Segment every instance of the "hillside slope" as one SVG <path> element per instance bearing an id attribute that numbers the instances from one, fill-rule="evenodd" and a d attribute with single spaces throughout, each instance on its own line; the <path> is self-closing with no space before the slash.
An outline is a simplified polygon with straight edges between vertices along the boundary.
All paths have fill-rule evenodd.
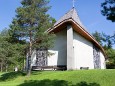
<path id="1" fill-rule="evenodd" d="M 31 73 L 33 74 L 29 77 L 25 75 L 26 74 L 19 72 L 17 73 L 13 72 L 7 73 L 3 73 L 1 74 L 0 72 L 0 86 L 115 86 L 115 70 L 78 70 L 76 71 L 36 71 Z"/>

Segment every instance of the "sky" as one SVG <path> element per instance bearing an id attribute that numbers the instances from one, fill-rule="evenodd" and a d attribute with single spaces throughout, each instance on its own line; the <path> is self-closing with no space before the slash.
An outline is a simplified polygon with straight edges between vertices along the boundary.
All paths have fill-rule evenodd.
<path id="1" fill-rule="evenodd" d="M 106 17 L 102 15 L 101 14 L 100 9 L 101 11 L 101 5 L 100 7 L 101 3 L 105 0 L 75 0 L 75 8 L 77 11 L 80 19 L 82 23 L 86 28 L 86 30 L 90 33 L 92 33 L 96 31 L 101 32 L 103 32 L 109 35 L 112 35 L 114 33 L 115 29 L 115 23 L 110 22 L 112 21 L 106 20 Z M 8 28 L 8 27 L 11 23 L 12 19 L 14 18 L 16 13 L 15 12 L 16 8 L 22 5 L 20 4 L 21 0 L 0 0 L 0 30 L 1 32 L 4 28 Z M 52 15 L 51 16 L 57 20 L 61 17 L 71 9 L 73 5 L 72 4 L 72 0 L 50 0 L 50 1 L 49 5 L 53 7 L 48 11 L 48 14 Z"/>

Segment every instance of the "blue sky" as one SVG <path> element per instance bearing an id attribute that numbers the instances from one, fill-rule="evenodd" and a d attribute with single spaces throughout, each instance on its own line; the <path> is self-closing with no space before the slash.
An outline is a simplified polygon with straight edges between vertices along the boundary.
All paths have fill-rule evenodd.
<path id="1" fill-rule="evenodd" d="M 110 22 L 112 21 L 106 20 L 107 19 L 103 16 L 102 16 L 100 11 L 101 9 L 101 5 L 100 7 L 101 2 L 105 1 L 103 0 L 74 0 L 76 1 L 75 3 L 75 7 L 77 11 L 81 21 L 86 28 L 87 28 L 88 32 L 92 33 L 93 32 L 97 31 L 99 32 L 103 32 L 107 34 L 113 34 L 113 33 L 115 30 L 115 23 Z M 15 17 L 15 9 L 21 5 L 20 2 L 22 0 L 0 0 L 0 31 L 6 27 L 8 27 L 11 22 L 13 17 Z M 53 7 L 48 11 L 49 14 L 57 20 L 61 17 L 72 8 L 72 0 L 50 0 L 50 1 L 49 5 Z"/>
<path id="2" fill-rule="evenodd" d="M 20 7 L 20 0 L 0 0 L 0 31 L 9 26 L 10 23 L 11 25 L 12 18 L 15 17 L 15 10 L 19 5 Z"/>

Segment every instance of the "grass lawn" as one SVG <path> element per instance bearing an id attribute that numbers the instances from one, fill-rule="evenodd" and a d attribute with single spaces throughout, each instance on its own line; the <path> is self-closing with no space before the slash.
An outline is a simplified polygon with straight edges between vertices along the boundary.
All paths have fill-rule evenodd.
<path id="1" fill-rule="evenodd" d="M 25 75 L 26 74 L 20 72 L 16 73 L 15 72 L 5 73 L 0 73 L 0 86 L 115 86 L 115 70 L 78 70 L 76 71 L 36 71 L 31 73 L 33 74 L 29 77 Z"/>

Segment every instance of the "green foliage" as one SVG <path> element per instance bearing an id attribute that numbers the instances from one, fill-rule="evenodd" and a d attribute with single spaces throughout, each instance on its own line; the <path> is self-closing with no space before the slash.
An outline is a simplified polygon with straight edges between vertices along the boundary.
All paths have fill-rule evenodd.
<path id="1" fill-rule="evenodd" d="M 102 15 L 106 16 L 107 19 L 113 21 L 111 22 L 115 22 L 115 0 L 106 0 L 101 4 L 102 10 L 101 11 Z"/>
<path id="2" fill-rule="evenodd" d="M 21 47 L 20 43 L 21 44 L 24 44 L 26 40 L 27 48 L 28 49 L 26 49 L 29 55 L 28 56 L 28 69 L 29 67 L 28 71 L 31 71 L 30 66 L 32 51 L 33 50 L 37 48 L 45 48 L 47 49 L 52 47 L 53 45 L 54 39 L 55 35 L 53 33 L 49 34 L 47 31 L 47 29 L 48 29 L 55 23 L 55 19 L 54 19 L 47 14 L 47 12 L 50 8 L 50 6 L 48 6 L 49 0 L 22 0 L 21 2 L 22 6 L 16 9 L 16 13 L 17 13 L 15 18 L 13 20 L 11 25 L 10 26 L 9 35 L 10 33 L 10 40 L 11 38 L 10 42 L 13 43 L 18 43 L 20 44 L 16 45 L 16 49 L 18 45 L 19 46 Z M 17 50 L 20 51 L 22 50 Z M 18 57 L 19 59 L 19 56 Z"/>
<path id="3" fill-rule="evenodd" d="M 35 48 L 43 47 L 48 48 L 52 47 L 53 43 L 54 34 L 49 34 L 45 31 L 48 29 L 55 23 L 55 19 L 54 19 L 51 17 L 46 13 L 50 8 L 50 6 L 46 5 L 50 2 L 47 0 L 22 0 L 21 5 L 22 3 L 22 6 L 18 8 L 17 8 L 16 12 L 17 14 L 15 18 L 13 20 L 11 26 L 10 24 L 11 31 L 10 29 L 9 33 L 13 39 L 12 41 L 14 42 L 15 40 L 15 42 L 19 40 L 25 40 L 30 42 L 32 46 L 30 46 L 34 49 Z M 28 47 L 30 47 L 29 45 Z"/>
<path id="4" fill-rule="evenodd" d="M 115 43 L 115 35 L 114 34 L 112 35 L 108 35 L 104 33 L 100 33 L 96 31 L 93 33 L 92 32 L 93 37 L 105 48 L 103 49 L 108 49 L 112 48 L 112 47 Z"/>
<path id="5" fill-rule="evenodd" d="M 112 48 L 112 47 L 115 43 L 114 44 L 115 38 L 114 40 L 114 35 L 108 35 L 104 33 L 102 33 L 102 37 L 103 39 L 104 45 L 103 45 L 105 49 L 109 49 Z"/>
<path id="6" fill-rule="evenodd" d="M 113 49 L 108 49 L 106 52 L 108 56 L 109 59 L 114 59 L 115 61 L 115 50 Z"/>
<path id="7" fill-rule="evenodd" d="M 16 9 L 16 17 L 12 20 L 12 24 L 10 24 L 10 29 L 5 29 L 1 32 L 0 37 L 0 64 L 1 70 L 10 68 L 8 69 L 12 70 L 16 65 L 18 68 L 19 69 L 23 69 L 25 63 L 24 62 L 26 55 L 26 54 L 28 51 L 31 57 L 32 50 L 36 48 L 47 48 L 53 47 L 53 42 L 55 36 L 52 32 L 51 34 L 47 33 L 47 29 L 48 29 L 55 23 L 55 19 L 51 17 L 47 14 L 47 12 L 50 8 L 50 6 L 46 5 L 50 2 L 47 0 L 22 0 L 21 2 L 22 6 Z"/>
<path id="8" fill-rule="evenodd" d="M 11 42 L 10 44 L 7 40 L 9 36 L 8 37 L 7 30 L 5 32 L 5 29 L 2 33 L 1 31 L 0 38 L 0 42 L 1 40 L 0 45 L 0 60 L 1 64 L 0 67 L 2 68 L 1 71 L 2 71 L 4 65 L 5 67 L 9 64 L 7 63 L 13 63 L 11 62 L 12 60 L 11 56 L 12 58 L 12 51 Z"/>
<path id="9" fill-rule="evenodd" d="M 27 77 L 28 76 L 23 75 L 23 73 L 16 73 L 18 72 L 14 73 L 9 73 L 11 77 L 9 77 L 7 76 L 7 72 L 5 76 L 5 74 L 0 74 L 3 80 L 3 77 L 7 77 L 5 80 L 5 83 L 2 79 L 0 82 L 0 86 L 10 86 L 8 85 L 15 86 L 29 86 L 27 85 L 32 86 L 114 86 L 115 82 L 114 83 L 115 77 L 114 79 L 115 75 L 115 70 L 81 70 L 77 71 L 38 71 L 40 72 L 36 71 L 32 72 L 31 76 Z M 13 75 L 16 75 L 16 77 L 14 76 Z M 13 76 L 13 79 L 12 77 Z"/>
<path id="10" fill-rule="evenodd" d="M 6 70 L 12 70 L 13 72 L 13 67 L 17 66 L 22 69 L 23 65 L 24 65 L 23 61 L 25 56 L 25 54 L 24 50 L 26 46 L 24 45 L 26 44 L 21 44 L 22 42 L 18 40 L 20 42 L 12 42 L 10 41 L 11 39 L 10 35 L 8 33 L 9 30 L 5 29 L 1 32 L 0 37 L 0 42 L 1 40 L 0 45 L 0 60 L 1 66 L 0 64 L 1 70 L 1 71 Z"/>
<path id="11" fill-rule="evenodd" d="M 108 58 L 107 64 L 106 64 L 108 69 L 115 69 L 115 49 L 114 49 L 110 48 L 112 49 L 107 49 L 106 51 Z"/>
<path id="12" fill-rule="evenodd" d="M 103 45 L 102 41 L 103 39 L 102 34 L 96 31 L 93 33 L 92 32 L 93 37 L 102 45 Z"/>
<path id="13" fill-rule="evenodd" d="M 42 40 L 43 38 L 47 40 L 46 35 L 47 37 L 51 35 L 52 37 L 52 34 L 43 33 L 48 29 L 48 28 L 52 26 L 53 23 L 55 23 L 55 19 L 54 19 L 47 14 L 46 13 L 49 9 L 50 8 L 47 4 L 50 2 L 47 0 L 22 0 L 21 5 L 22 3 L 22 7 L 17 8 L 16 12 L 17 14 L 15 18 L 13 20 L 11 26 L 10 24 L 11 30 L 11 32 L 10 30 L 12 37 L 14 37 L 19 39 L 23 39 L 21 40 L 25 39 L 28 40 L 32 42 L 34 42 L 34 46 L 35 45 L 35 41 L 41 40 L 39 41 L 42 41 L 44 42 L 44 40 Z M 31 41 L 30 39 L 31 37 Z M 39 39 L 37 40 L 35 40 L 37 39 Z"/>

